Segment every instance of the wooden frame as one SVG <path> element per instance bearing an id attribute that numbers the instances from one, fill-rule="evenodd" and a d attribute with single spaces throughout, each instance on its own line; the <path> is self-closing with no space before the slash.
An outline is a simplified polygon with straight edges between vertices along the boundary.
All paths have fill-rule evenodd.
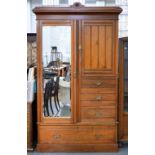
<path id="1" fill-rule="evenodd" d="M 52 21 L 46 20 L 44 20 L 40 22 L 40 28 L 37 33 L 38 33 L 40 37 L 39 38 L 37 41 L 37 44 L 40 44 L 42 41 L 42 27 L 45 26 L 71 26 L 71 41 L 72 39 L 71 48 L 72 53 L 71 51 L 72 63 L 71 61 L 72 67 L 71 71 L 75 70 L 75 64 L 74 64 L 76 57 L 74 43 L 75 38 L 74 33 L 75 26 L 73 21 L 65 20 L 61 20 L 55 21 L 57 20 Z M 73 91 L 73 93 L 71 93 L 71 107 L 72 111 L 71 118 L 51 118 L 53 119 L 46 117 L 42 117 L 44 116 L 40 114 L 43 114 L 42 108 L 41 108 L 40 112 L 38 109 L 38 115 L 40 122 L 40 124 L 48 123 L 49 124 L 53 123 L 56 124 L 62 123 L 66 124 L 70 123 L 69 124 L 73 122 L 74 118 L 73 113 L 74 109 L 72 108 L 76 107 L 72 104 L 74 103 L 75 105 L 76 103 L 74 100 L 75 97 L 76 99 L 76 95 Z M 42 79 L 40 78 L 38 80 L 38 101 L 39 107 L 42 107 L 43 99 L 42 88 Z M 38 52 L 38 64 L 42 64 L 42 43 L 38 48 L 37 50 Z M 42 66 L 38 66 L 38 77 L 41 77 L 43 76 Z M 71 83 L 75 83 L 74 80 L 73 74 L 71 74 Z M 71 89 L 74 90 L 74 85 L 75 84 L 71 85 Z M 40 94 L 42 95 L 39 95 Z"/>

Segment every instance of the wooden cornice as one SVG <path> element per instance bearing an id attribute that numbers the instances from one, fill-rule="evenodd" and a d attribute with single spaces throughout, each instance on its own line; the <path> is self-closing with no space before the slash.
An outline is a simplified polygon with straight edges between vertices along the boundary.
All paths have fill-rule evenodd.
<path id="1" fill-rule="evenodd" d="M 89 7 L 82 5 L 79 3 L 75 3 L 72 5 L 67 7 L 57 6 L 43 6 L 34 8 L 33 11 L 36 15 L 43 14 L 41 15 L 46 14 L 44 15 L 49 14 L 120 14 L 122 11 L 123 10 L 119 7 Z"/>

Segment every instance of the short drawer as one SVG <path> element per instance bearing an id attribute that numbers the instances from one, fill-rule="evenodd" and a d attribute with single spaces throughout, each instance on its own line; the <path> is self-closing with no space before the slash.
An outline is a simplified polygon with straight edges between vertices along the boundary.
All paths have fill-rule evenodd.
<path id="1" fill-rule="evenodd" d="M 101 79 L 95 78 L 97 79 L 82 79 L 81 86 L 83 88 L 116 88 L 116 79 Z"/>
<path id="2" fill-rule="evenodd" d="M 116 111 L 115 107 L 111 106 L 113 107 L 100 108 L 98 107 L 94 108 L 96 107 L 82 107 L 81 112 L 81 121 L 96 121 L 94 122 L 98 121 L 101 121 L 105 118 L 109 118 L 109 121 L 115 121 L 116 115 Z"/>
<path id="3" fill-rule="evenodd" d="M 98 126 L 100 127 L 94 126 L 88 126 L 70 127 L 65 128 L 64 126 L 60 127 L 50 126 L 51 127 L 46 126 L 39 129 L 39 143 L 43 143 L 62 144 L 85 144 L 104 143 L 115 143 L 116 135 L 116 128 L 113 126 Z"/>
<path id="4" fill-rule="evenodd" d="M 108 94 L 91 93 L 93 94 L 81 94 L 80 97 L 81 101 L 116 101 L 116 94 L 115 93 L 111 94 L 106 93 Z"/>
<path id="5" fill-rule="evenodd" d="M 91 93 L 89 94 L 94 93 L 107 93 L 105 94 L 110 93 L 116 93 L 116 88 L 81 88 L 81 92 L 82 94 Z"/>
<path id="6" fill-rule="evenodd" d="M 116 108 L 116 101 L 106 101 L 100 100 L 102 101 L 80 101 L 81 108 L 82 107 L 94 107 L 107 106 L 115 106 Z"/>

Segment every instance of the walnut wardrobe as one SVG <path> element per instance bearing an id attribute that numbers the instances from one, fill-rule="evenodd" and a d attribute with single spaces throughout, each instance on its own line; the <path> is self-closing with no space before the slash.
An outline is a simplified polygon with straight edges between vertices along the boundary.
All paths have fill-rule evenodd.
<path id="1" fill-rule="evenodd" d="M 36 14 L 37 26 L 37 107 L 37 113 L 38 139 L 37 150 L 43 152 L 58 151 L 56 152 L 95 151 L 118 151 L 118 108 L 117 110 L 118 102 L 118 15 L 121 13 L 122 9 L 118 7 L 86 7 L 78 3 L 76 3 L 69 7 L 37 7 L 32 11 Z"/>

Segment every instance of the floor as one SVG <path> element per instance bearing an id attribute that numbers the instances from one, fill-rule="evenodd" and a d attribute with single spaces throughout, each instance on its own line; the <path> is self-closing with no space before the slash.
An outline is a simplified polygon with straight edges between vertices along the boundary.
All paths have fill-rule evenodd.
<path id="1" fill-rule="evenodd" d="M 128 147 L 126 143 L 122 148 L 121 147 L 117 153 L 44 153 L 32 152 L 28 152 L 27 155 L 128 155 Z"/>

